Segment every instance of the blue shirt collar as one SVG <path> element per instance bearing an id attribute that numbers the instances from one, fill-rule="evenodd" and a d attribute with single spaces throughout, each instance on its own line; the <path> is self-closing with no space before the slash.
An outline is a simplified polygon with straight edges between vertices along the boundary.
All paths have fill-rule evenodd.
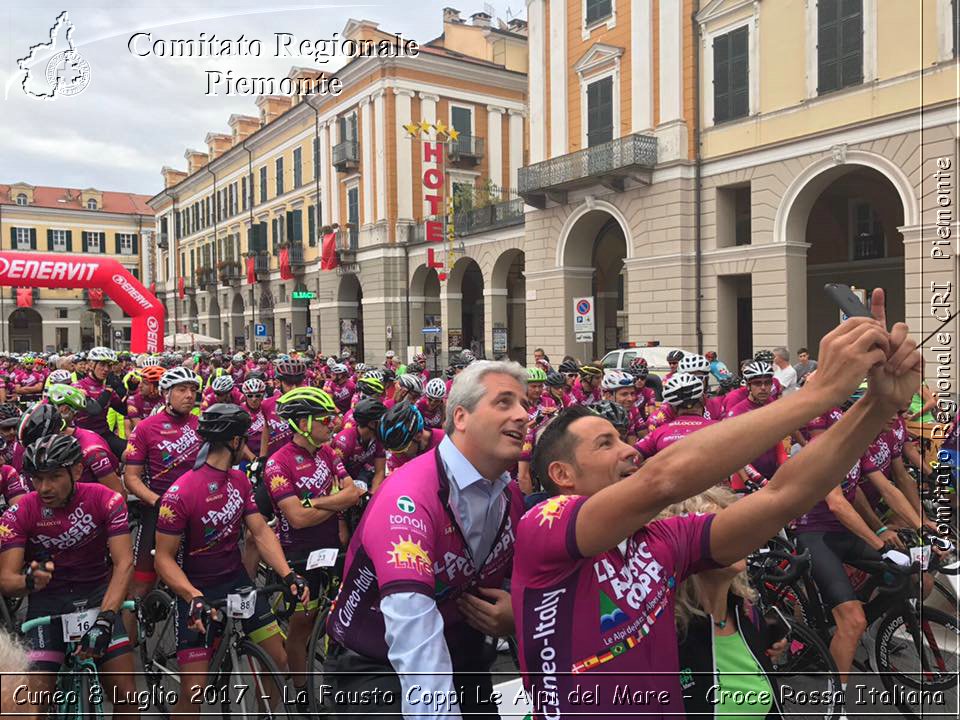
<path id="1" fill-rule="evenodd" d="M 438 451 L 447 471 L 450 480 L 462 490 L 478 482 L 486 480 L 452 441 L 449 436 L 445 436 L 438 447 Z M 509 473 L 505 472 L 491 483 L 494 489 L 501 490 L 507 486 L 511 479 Z"/>

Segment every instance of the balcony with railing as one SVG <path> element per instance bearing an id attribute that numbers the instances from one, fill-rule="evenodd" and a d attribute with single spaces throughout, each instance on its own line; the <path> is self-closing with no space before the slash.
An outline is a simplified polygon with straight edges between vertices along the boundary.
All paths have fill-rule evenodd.
<path id="1" fill-rule="evenodd" d="M 257 280 L 265 280 L 269 279 L 270 267 L 270 256 L 265 253 L 259 253 L 254 256 L 254 270 Z"/>
<path id="2" fill-rule="evenodd" d="M 220 282 L 225 285 L 229 285 L 240 282 L 244 276 L 244 268 L 242 262 L 231 258 L 228 258 L 219 262 L 217 266 L 218 269 Z"/>
<path id="3" fill-rule="evenodd" d="M 357 253 L 359 242 L 359 231 L 356 227 L 340 227 L 336 232 L 336 248 L 342 262 L 347 257 L 352 259 Z"/>
<path id="4" fill-rule="evenodd" d="M 617 191 L 623 191 L 625 180 L 629 178 L 644 183 L 650 183 L 650 175 L 657 161 L 657 138 L 651 135 L 632 134 L 598 145 L 531 165 L 519 168 L 519 191 L 526 203 L 539 208 L 544 208 L 548 198 L 559 204 L 566 203 L 566 193 L 570 190 L 596 184 Z"/>
<path id="5" fill-rule="evenodd" d="M 306 265 L 304 246 L 302 242 L 291 242 L 287 248 L 288 254 L 288 260 L 291 270 L 296 271 L 302 271 Z"/>
<path id="6" fill-rule="evenodd" d="M 458 139 L 447 142 L 447 154 L 449 159 L 454 162 L 463 160 L 478 163 L 484 154 L 485 146 L 485 142 L 483 138 L 478 137 L 468 134 L 459 134 Z"/>
<path id="7" fill-rule="evenodd" d="M 217 279 L 214 268 L 205 266 L 197 269 L 196 279 L 200 290 L 205 291 L 216 289 Z"/>
<path id="8" fill-rule="evenodd" d="M 338 172 L 345 172 L 359 167 L 359 144 L 355 141 L 351 140 L 347 140 L 334 145 L 332 153 L 332 164 Z"/>
<path id="9" fill-rule="evenodd" d="M 455 201 L 462 207 L 453 214 L 454 233 L 459 237 L 468 236 L 512 226 L 524 223 L 524 200 L 518 197 L 516 191 L 487 184 L 474 189 L 472 194 L 461 194 Z M 437 221 L 444 223 L 444 234 L 449 217 L 439 215 L 425 218 L 410 229 L 409 242 L 416 243 L 426 242 L 426 222 Z"/>

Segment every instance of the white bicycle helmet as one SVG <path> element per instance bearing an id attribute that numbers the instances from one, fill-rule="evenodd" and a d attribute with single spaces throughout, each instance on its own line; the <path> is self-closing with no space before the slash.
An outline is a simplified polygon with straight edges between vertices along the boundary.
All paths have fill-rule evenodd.
<path id="1" fill-rule="evenodd" d="M 332 371 L 333 366 L 334 367 L 338 364 L 336 358 L 331 356 L 331 357 L 327 359 L 327 365 Z"/>
<path id="2" fill-rule="evenodd" d="M 635 381 L 632 375 L 618 370 L 607 370 L 604 374 L 601 383 L 601 390 L 613 391 L 624 388 L 630 388 L 634 386 Z"/>
<path id="3" fill-rule="evenodd" d="M 753 361 L 746 364 L 742 371 L 742 377 L 748 383 L 753 380 L 755 380 L 774 376 L 774 370 L 772 365 L 768 363 L 760 361 Z"/>
<path id="4" fill-rule="evenodd" d="M 339 363 L 335 363 L 331 368 L 331 372 L 334 374 L 347 374 L 349 371 L 345 364 Z"/>
<path id="5" fill-rule="evenodd" d="M 117 355 L 115 351 L 106 347 L 99 346 L 91 349 L 87 356 L 87 360 L 95 362 L 117 362 Z"/>
<path id="6" fill-rule="evenodd" d="M 412 392 L 418 395 L 423 395 L 424 389 L 422 379 L 417 375 L 407 373 L 399 377 L 398 382 L 401 387 L 410 392 Z"/>
<path id="7" fill-rule="evenodd" d="M 138 356 L 136 363 L 139 368 L 144 368 L 155 364 L 154 359 L 150 355 L 142 354 Z"/>
<path id="8" fill-rule="evenodd" d="M 443 399 L 446 395 L 446 382 L 440 377 L 431 379 L 426 385 L 425 392 L 428 398 L 435 399 Z"/>
<path id="9" fill-rule="evenodd" d="M 160 380 L 159 385 L 160 391 L 165 393 L 177 385 L 188 384 L 194 384 L 199 388 L 201 384 L 200 378 L 188 368 L 182 366 L 178 366 L 167 370 Z"/>
<path id="10" fill-rule="evenodd" d="M 211 384 L 212 391 L 217 394 L 227 393 L 233 390 L 235 384 L 232 376 L 225 374 L 215 378 Z"/>
<path id="11" fill-rule="evenodd" d="M 355 365 L 355 371 L 358 375 L 364 373 L 368 370 L 368 366 L 364 363 L 360 362 Z"/>
<path id="12" fill-rule="evenodd" d="M 64 369 L 57 369 L 50 373 L 47 379 L 47 385 L 62 384 L 71 384 L 72 380 L 72 374 L 68 371 Z"/>
<path id="13" fill-rule="evenodd" d="M 678 373 L 703 373 L 705 374 L 710 372 L 710 362 L 704 356 L 696 354 L 685 354 L 678 364 Z"/>
<path id="14" fill-rule="evenodd" d="M 244 381 L 241 387 L 241 390 L 244 395 L 253 394 L 264 393 L 266 389 L 266 385 L 264 381 L 258 378 L 254 377 Z"/>
<path id="15" fill-rule="evenodd" d="M 383 382 L 384 378 L 384 375 L 382 371 L 374 369 L 365 372 L 363 376 L 365 378 L 378 380 Z"/>
<path id="16" fill-rule="evenodd" d="M 241 353 L 237 353 L 232 356 L 232 362 L 235 363 L 240 363 L 244 361 L 244 355 Z"/>
<path id="17" fill-rule="evenodd" d="M 692 374 L 679 372 L 665 381 L 663 385 L 663 400 L 672 406 L 678 406 L 688 402 L 701 400 L 704 395 L 703 381 Z"/>

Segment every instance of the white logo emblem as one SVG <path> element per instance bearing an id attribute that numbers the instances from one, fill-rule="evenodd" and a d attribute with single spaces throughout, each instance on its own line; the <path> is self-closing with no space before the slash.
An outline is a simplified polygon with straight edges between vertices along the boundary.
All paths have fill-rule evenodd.
<path id="1" fill-rule="evenodd" d="M 80 94 L 90 82 L 90 65 L 75 49 L 73 38 L 74 27 L 68 16 L 68 11 L 62 11 L 50 31 L 49 42 L 32 45 L 25 57 L 18 59 L 18 68 L 26 73 L 22 81 L 22 87 L 25 93 L 43 99 L 52 99 L 57 95 L 70 96 Z"/>

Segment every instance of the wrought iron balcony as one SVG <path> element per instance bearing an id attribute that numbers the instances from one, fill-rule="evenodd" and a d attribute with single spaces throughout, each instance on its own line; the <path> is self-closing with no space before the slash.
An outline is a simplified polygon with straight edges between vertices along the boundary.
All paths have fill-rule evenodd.
<path id="1" fill-rule="evenodd" d="M 213 268 L 203 267 L 197 270 L 197 283 L 201 291 L 212 290 L 216 288 L 216 274 Z"/>
<path id="2" fill-rule="evenodd" d="M 265 280 L 269 278 L 270 266 L 270 256 L 264 253 L 263 254 L 259 254 L 254 257 L 254 269 L 257 280 Z"/>
<path id="3" fill-rule="evenodd" d="M 524 201 L 520 198 L 513 199 L 479 208 L 474 208 L 456 215 L 454 220 L 455 230 L 458 235 L 468 235 L 524 223 Z"/>
<path id="4" fill-rule="evenodd" d="M 245 275 L 243 265 L 240 261 L 229 258 L 219 263 L 219 275 L 221 283 L 226 284 L 230 284 L 241 281 Z"/>
<path id="5" fill-rule="evenodd" d="M 356 169 L 359 165 L 359 144 L 355 141 L 349 140 L 338 143 L 333 147 L 332 158 L 332 163 L 338 172 L 345 172 L 351 169 Z"/>
<path id="6" fill-rule="evenodd" d="M 657 138 L 651 135 L 632 134 L 595 146 L 528 166 L 519 168 L 519 191 L 526 203 L 542 209 L 546 206 L 547 197 L 560 204 L 566 203 L 566 191 L 596 183 L 616 191 L 623 191 L 625 178 L 629 178 L 649 184 L 651 172 L 657 161 Z"/>
<path id="7" fill-rule="evenodd" d="M 447 143 L 447 151 L 450 161 L 468 160 L 478 163 L 484 154 L 484 139 L 468 134 L 460 134 L 457 139 Z"/>
<path id="8" fill-rule="evenodd" d="M 296 243 L 291 243 L 288 249 L 288 257 L 290 266 L 292 270 L 302 270 L 306 264 L 303 242 L 294 242 Z"/>
<path id="9" fill-rule="evenodd" d="M 336 248 L 342 262 L 347 258 L 353 258 L 358 250 L 359 236 L 359 232 L 357 228 L 338 228 L 336 235 Z"/>

